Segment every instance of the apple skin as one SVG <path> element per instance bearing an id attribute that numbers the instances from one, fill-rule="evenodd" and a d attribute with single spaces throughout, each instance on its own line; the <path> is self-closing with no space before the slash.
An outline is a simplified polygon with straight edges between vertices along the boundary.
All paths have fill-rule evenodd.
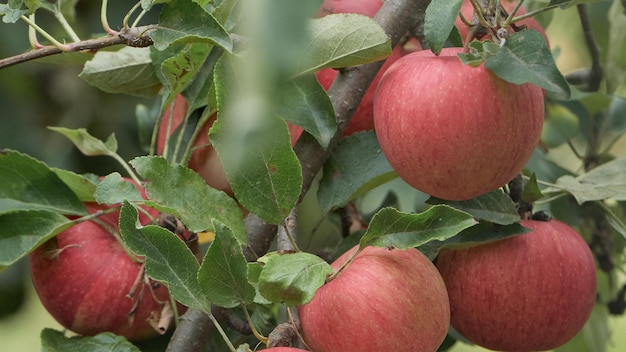
<path id="1" fill-rule="evenodd" d="M 216 189 L 223 191 L 232 196 L 233 192 L 225 173 L 221 162 L 215 150 L 210 144 L 208 136 L 209 130 L 217 116 L 214 113 L 203 126 L 196 139 L 193 143 L 193 147 L 197 147 L 192 153 L 188 165 L 188 167 L 195 171 L 206 181 L 208 185 Z M 167 138 L 167 128 L 170 116 L 172 120 L 171 127 L 171 131 L 175 131 L 183 121 L 188 109 L 188 101 L 180 94 L 176 96 L 174 104 L 166 109 L 161 119 L 161 123 L 157 139 L 157 154 L 162 155 Z"/>
<path id="2" fill-rule="evenodd" d="M 308 350 L 298 349 L 300 348 L 286 347 L 274 347 L 272 348 L 265 349 L 262 351 L 273 352 L 308 352 Z"/>
<path id="3" fill-rule="evenodd" d="M 82 335 L 93 335 L 107 330 L 131 340 L 140 340 L 155 336 L 166 331 L 157 332 L 148 322 L 152 312 L 161 313 L 162 305 L 153 298 L 146 281 L 140 283 L 133 299 L 127 297 L 140 272 L 141 264 L 131 259 L 121 244 L 107 229 L 97 222 L 90 220 L 74 225 L 39 247 L 29 255 L 31 276 L 34 287 L 44 307 L 63 327 Z M 118 232 L 119 210 L 98 217 L 99 222 Z M 155 298 L 162 302 L 169 301 L 168 289 L 163 285 L 150 280 Z M 84 204 L 90 213 L 108 209 L 107 206 L 91 203 Z M 144 225 L 150 222 L 149 216 L 139 211 L 139 221 Z M 140 297 L 133 319 L 129 321 L 129 314 Z M 159 214 L 155 209 L 144 208 L 151 216 L 155 217 Z M 178 305 L 179 312 L 184 312 L 185 307 Z M 141 189 L 142 197 L 146 197 L 145 190 Z M 131 179 L 126 180 L 138 187 Z"/>
<path id="4" fill-rule="evenodd" d="M 474 67 L 462 64 L 457 55 L 462 48 L 444 48 L 438 57 L 426 50 L 411 53 L 402 57 L 385 72 L 378 86 L 374 101 L 374 115 L 376 132 L 381 148 L 391 165 L 402 179 L 415 188 L 430 195 L 449 200 L 466 200 L 499 188 L 515 177 L 525 166 L 539 140 L 544 119 L 544 107 L 543 92 L 540 87 L 528 84 L 518 85 L 505 82 L 482 66 Z"/>
<path id="5" fill-rule="evenodd" d="M 441 251 L 436 263 L 447 285 L 451 306 L 451 323 L 458 332 L 471 341 L 488 349 L 510 351 L 540 351 L 553 349 L 564 344 L 574 337 L 589 318 L 596 298 L 596 269 L 593 256 L 586 242 L 571 227 L 557 220 L 547 222 L 524 220 L 520 224 L 533 230 L 529 233 L 466 249 Z"/>
<path id="6" fill-rule="evenodd" d="M 525 25 L 529 29 L 537 30 L 544 38 L 549 47 L 549 43 L 547 35 L 544 29 L 535 18 L 531 18 L 533 17 L 514 23 L 518 26 Z M 472 20 L 474 9 L 470 1 L 471 0 L 464 0 L 460 12 L 468 21 Z M 461 36 L 465 41 L 469 30 L 469 28 L 461 19 L 458 15 L 455 21 L 455 25 L 459 31 Z M 510 13 L 516 5 L 516 1 L 502 0 L 501 4 L 506 11 Z M 523 6 L 517 10 L 516 17 L 527 13 Z M 514 33 L 513 27 L 509 27 L 507 30 L 510 35 Z M 483 40 L 490 37 L 489 34 L 480 40 Z"/>
<path id="7" fill-rule="evenodd" d="M 322 17 L 330 14 L 339 13 L 355 13 L 364 15 L 373 18 L 383 4 L 383 0 L 324 0 L 317 12 L 316 17 Z"/>
<path id="8" fill-rule="evenodd" d="M 449 326 L 449 303 L 445 286 L 434 265 L 420 252 L 413 248 L 405 250 L 366 247 L 337 277 L 320 288 L 309 303 L 299 307 L 299 312 L 304 340 L 313 352 L 346 351 L 400 351 L 419 347 L 419 351 L 436 351 L 446 336 Z M 354 247 L 330 265 L 336 270 L 356 251 L 358 247 Z"/>

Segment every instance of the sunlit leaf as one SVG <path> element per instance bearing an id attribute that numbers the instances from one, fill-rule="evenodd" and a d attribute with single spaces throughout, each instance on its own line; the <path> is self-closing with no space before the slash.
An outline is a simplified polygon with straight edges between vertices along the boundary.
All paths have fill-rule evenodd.
<path id="1" fill-rule="evenodd" d="M 141 201 L 144 199 L 135 185 L 122 178 L 120 174 L 115 172 L 108 175 L 97 185 L 94 195 L 98 203 L 103 204 L 120 204 L 123 200 L 134 201 Z"/>
<path id="2" fill-rule="evenodd" d="M 114 134 L 111 134 L 105 142 L 93 136 L 84 128 L 72 129 L 61 127 L 48 127 L 49 129 L 59 133 L 70 139 L 79 150 L 85 155 L 90 156 L 113 155 L 116 153 L 118 145 Z"/>
<path id="3" fill-rule="evenodd" d="M 372 219 L 366 232 L 360 240 L 360 247 L 363 248 L 368 245 L 382 247 L 392 247 L 403 249 L 419 246 L 434 240 L 442 241 L 451 237 L 463 230 L 476 224 L 475 220 L 468 213 L 443 205 L 437 205 L 421 213 L 403 213 L 393 208 L 384 208 L 377 212 Z"/>
<path id="4" fill-rule="evenodd" d="M 75 336 L 67 337 L 63 332 L 54 330 L 46 327 L 41 333 L 41 352 L 80 352 L 84 351 L 101 352 L 139 352 L 141 350 L 123 337 L 109 332 L 105 332 L 92 336 Z"/>
<path id="5" fill-rule="evenodd" d="M 289 306 L 294 306 L 308 303 L 312 298 L 317 289 L 323 285 L 327 276 L 333 272 L 333 270 L 328 263 L 321 258 L 312 254 L 303 252 L 289 254 L 275 255 L 271 256 L 265 265 L 259 277 L 259 289 L 261 294 L 267 299 L 276 303 L 283 303 Z"/>

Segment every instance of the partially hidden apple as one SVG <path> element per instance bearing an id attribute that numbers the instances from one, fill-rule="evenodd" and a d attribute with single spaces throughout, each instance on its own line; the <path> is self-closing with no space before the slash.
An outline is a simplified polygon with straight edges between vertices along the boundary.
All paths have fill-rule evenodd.
<path id="1" fill-rule="evenodd" d="M 415 188 L 430 195 L 449 200 L 466 200 L 499 188 L 508 182 L 521 171 L 532 154 L 539 140 L 544 118 L 544 105 L 543 92 L 540 87 L 529 84 L 518 85 L 505 82 L 483 66 L 473 67 L 463 64 L 457 56 L 462 48 L 444 48 L 439 56 L 425 50 L 411 53 L 402 57 L 387 70 L 379 82 L 374 100 L 375 129 L 381 148 L 391 165 L 402 179 Z"/>
<path id="2" fill-rule="evenodd" d="M 370 352 L 377 351 L 417 351 L 432 352 L 437 350 L 447 333 L 449 325 L 449 303 L 445 286 L 434 265 L 420 252 L 413 248 L 405 250 L 366 247 L 337 277 L 323 285 L 315 294 L 312 300 L 299 308 L 299 312 L 304 340 L 313 352 L 350 351 Z M 342 266 L 358 248 L 354 247 L 330 265 L 336 270 Z"/>
<path id="3" fill-rule="evenodd" d="M 220 160 L 215 150 L 211 145 L 208 136 L 208 132 L 213 123 L 217 119 L 214 113 L 202 127 L 197 137 L 193 142 L 193 151 L 189 160 L 188 167 L 195 171 L 206 181 L 208 185 L 216 189 L 221 190 L 232 196 L 233 192 L 227 178 Z M 179 94 L 172 105 L 167 107 L 162 117 L 157 139 L 157 154 L 162 155 L 168 137 L 167 132 L 168 125 L 171 119 L 170 133 L 173 133 L 182 123 L 187 113 L 188 107 L 188 103 L 184 97 Z"/>
<path id="4" fill-rule="evenodd" d="M 299 349 L 300 348 L 286 347 L 273 347 L 271 348 L 265 349 L 262 351 L 271 352 L 308 352 L 307 350 Z"/>
<path id="5" fill-rule="evenodd" d="M 529 29 L 538 31 L 544 38 L 549 47 L 549 43 L 547 35 L 544 29 L 538 21 L 535 18 L 531 17 L 517 22 L 514 24 L 519 27 L 524 26 Z M 470 0 L 464 0 L 460 12 L 464 17 L 467 20 L 471 22 L 474 14 L 474 8 L 472 5 Z M 459 15 L 454 22 L 463 40 L 466 40 L 469 28 L 461 19 Z M 501 0 L 502 8 L 506 10 L 510 14 L 518 2 L 509 0 Z M 521 6 L 516 13 L 516 16 L 524 15 L 528 12 Z M 509 35 L 514 34 L 514 29 L 511 27 L 507 28 Z M 488 35 L 480 39 L 490 38 Z"/>
<path id="6" fill-rule="evenodd" d="M 383 65 L 364 94 L 360 102 L 343 135 L 348 136 L 356 132 L 374 130 L 373 109 L 373 98 L 377 84 L 385 70 L 405 53 L 402 47 L 395 47 L 390 56 L 386 58 Z M 323 17 L 330 14 L 343 13 L 354 13 L 363 15 L 373 18 L 383 4 L 383 0 L 325 0 L 318 10 L 316 17 Z M 332 68 L 327 68 L 319 70 L 315 74 L 323 89 L 328 90 L 338 75 L 339 71 Z M 303 131 L 301 127 L 290 124 L 290 131 L 293 145 L 295 143 Z M 411 41 L 412 46 L 411 50 L 415 50 L 415 46 L 420 44 L 415 41 Z"/>
<path id="7" fill-rule="evenodd" d="M 30 256 L 31 276 L 36 291 L 44 307 L 63 327 L 82 335 L 94 335 L 101 332 L 107 331 L 124 336 L 130 340 L 140 340 L 164 333 L 167 329 L 168 313 L 171 313 L 169 295 L 166 287 L 141 275 L 142 264 L 132 259 L 111 231 L 118 231 L 119 210 L 100 216 L 96 219 L 77 223 L 36 249 Z M 87 203 L 86 207 L 92 213 L 109 208 L 93 203 Z M 140 221 L 146 225 L 148 217 L 140 212 Z"/>
<path id="8" fill-rule="evenodd" d="M 578 233 L 568 225 L 557 220 L 545 221 L 525 220 L 520 223 L 533 231 L 487 244 L 458 250 L 444 250 L 438 256 L 437 265 L 448 289 L 451 308 L 451 324 L 456 330 L 473 343 L 489 349 L 505 351 L 536 351 L 551 350 L 564 344 L 574 337 L 589 318 L 596 298 L 596 269 L 593 256 L 587 244 Z"/>

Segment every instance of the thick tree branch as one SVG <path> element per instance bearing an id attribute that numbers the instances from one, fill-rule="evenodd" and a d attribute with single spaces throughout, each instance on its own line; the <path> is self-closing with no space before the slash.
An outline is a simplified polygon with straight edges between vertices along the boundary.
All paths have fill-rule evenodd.
<path id="1" fill-rule="evenodd" d="M 382 61 L 345 70 L 340 73 L 328 92 L 336 114 L 338 130 L 325 151 L 314 138 L 307 133 L 303 134 L 295 145 L 294 149 L 301 163 L 303 172 L 303 185 L 300 199 L 302 199 L 310 187 L 315 177 L 340 139 L 365 92 L 382 65 Z M 390 37 L 394 47 L 404 35 L 415 26 L 416 16 L 422 15 L 431 0 L 387 0 L 374 18 Z M 172 352 L 185 351 L 200 351 L 203 349 L 191 348 L 199 344 L 180 343 L 190 340 L 203 340 L 207 327 L 202 325 L 211 323 L 205 319 L 193 318 L 199 315 L 192 311 L 193 317 L 189 317 L 185 314 L 185 318 L 178 327 L 172 338 L 168 351 Z M 255 224 L 248 227 L 248 246 L 244 250 L 248 259 L 252 260 L 265 253 L 262 248 L 266 251 L 276 232 L 276 226 L 264 222 L 251 213 L 247 219 L 247 225 Z"/>
<path id="2" fill-rule="evenodd" d="M 115 35 L 92 39 L 66 44 L 63 49 L 51 45 L 38 48 L 22 54 L 10 57 L 4 59 L 0 59 L 0 69 L 21 63 L 49 56 L 66 52 L 91 51 L 96 51 L 103 48 L 121 44 L 136 47 L 145 47 L 153 44 L 149 34 L 155 27 L 153 26 L 138 27 L 123 29 Z"/>

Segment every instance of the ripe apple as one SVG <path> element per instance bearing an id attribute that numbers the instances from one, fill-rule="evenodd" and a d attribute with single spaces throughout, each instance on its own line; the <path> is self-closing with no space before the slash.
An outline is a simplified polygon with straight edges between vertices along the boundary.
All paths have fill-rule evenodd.
<path id="1" fill-rule="evenodd" d="M 488 349 L 508 351 L 540 351 L 553 349 L 564 344 L 576 335 L 590 316 L 596 297 L 596 270 L 593 256 L 587 244 L 574 229 L 557 220 L 545 221 L 524 220 L 520 224 L 533 230 L 529 233 L 466 249 L 442 251 L 437 260 L 437 266 L 447 286 L 451 308 L 451 324 L 458 332 L 471 341 Z"/>
<path id="2" fill-rule="evenodd" d="M 446 289 L 441 277 L 432 263 L 420 252 L 413 248 L 405 250 L 366 247 L 338 276 L 320 288 L 309 303 L 298 308 L 304 340 L 313 352 L 342 351 L 401 351 L 405 350 L 436 351 L 447 334 L 449 323 L 449 304 Z M 330 265 L 336 270 L 342 266 L 358 248 L 354 247 Z"/>
<path id="3" fill-rule="evenodd" d="M 103 215 L 94 220 L 79 223 L 64 231 L 38 248 L 30 254 L 31 276 L 36 292 L 47 311 L 64 327 L 82 335 L 94 335 L 104 331 L 108 331 L 124 336 L 130 340 L 139 340 L 154 336 L 158 333 L 164 333 L 167 327 L 161 327 L 158 332 L 150 325 L 158 322 L 165 303 L 169 304 L 169 295 L 166 286 L 140 276 L 141 264 L 130 257 L 121 244 L 109 230 L 118 231 L 119 211 Z M 108 207 L 89 202 L 86 207 L 92 213 Z M 148 217 L 140 212 L 140 221 L 146 225 Z M 129 298 L 129 293 L 134 289 L 134 294 Z"/>
<path id="4" fill-rule="evenodd" d="M 272 348 L 266 349 L 263 351 L 272 352 L 308 352 L 307 350 L 299 349 L 300 348 L 286 347 L 274 347 Z"/>
<path id="5" fill-rule="evenodd" d="M 195 171 L 206 181 L 208 185 L 216 189 L 221 190 L 232 196 L 233 192 L 228 181 L 222 165 L 215 150 L 210 144 L 208 136 L 208 131 L 217 117 L 214 113 L 203 126 L 196 139 L 193 143 L 194 150 L 191 155 L 188 165 L 191 169 Z M 167 139 L 167 127 L 171 116 L 171 123 L 170 132 L 175 131 L 183 121 L 188 109 L 188 104 L 185 98 L 179 94 L 175 99 L 173 106 L 169 106 L 164 113 L 162 117 L 157 139 L 157 154 L 162 155 Z"/>
<path id="6" fill-rule="evenodd" d="M 515 23 L 515 25 L 520 26 L 524 25 L 529 29 L 536 30 L 542 34 L 549 46 L 548 39 L 544 29 L 535 18 L 531 17 Z M 467 20 L 471 22 L 474 14 L 474 9 L 470 1 L 471 0 L 465 0 L 462 5 L 460 12 Z M 459 31 L 463 40 L 466 40 L 469 28 L 461 19 L 460 16 L 456 18 L 455 25 Z M 506 0 L 501 0 L 502 7 L 509 13 L 513 10 L 516 4 L 516 1 Z M 523 15 L 528 12 L 521 6 L 516 13 L 516 16 Z M 508 27 L 508 33 L 510 34 L 514 33 L 513 27 Z M 489 38 L 489 36 L 486 36 L 480 39 Z"/>
<path id="7" fill-rule="evenodd" d="M 457 56 L 462 48 L 444 48 L 438 57 L 426 50 L 408 54 L 399 59 L 385 72 L 378 86 L 374 100 L 374 114 L 376 133 L 383 152 L 398 175 L 413 187 L 427 194 L 449 200 L 465 200 L 494 190 L 504 185 L 523 169 L 539 140 L 544 118 L 544 104 L 542 88 L 529 84 L 517 85 L 503 81 L 482 65 L 478 67 L 465 66 Z"/>

